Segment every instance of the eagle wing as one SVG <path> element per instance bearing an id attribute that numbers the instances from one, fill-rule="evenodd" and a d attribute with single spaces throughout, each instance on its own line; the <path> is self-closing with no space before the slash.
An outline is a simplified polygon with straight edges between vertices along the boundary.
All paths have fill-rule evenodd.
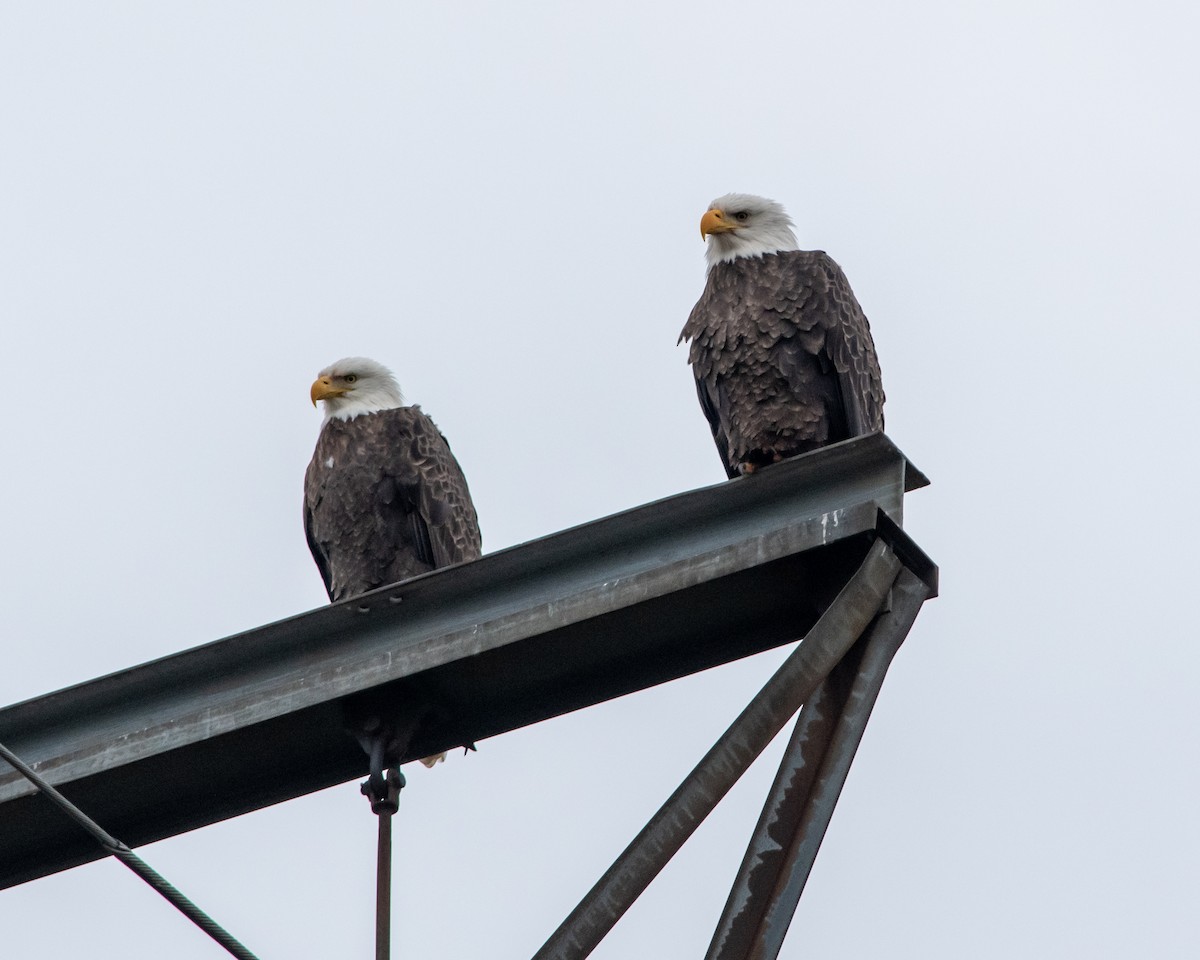
<path id="1" fill-rule="evenodd" d="M 326 589 L 331 601 L 335 599 L 333 591 L 333 578 L 328 554 L 324 546 L 317 537 L 314 530 L 313 506 L 310 502 L 310 497 L 306 494 L 303 515 L 305 537 Z M 311 464 L 306 474 L 306 492 L 309 486 L 308 478 L 312 473 Z"/>
<path id="2" fill-rule="evenodd" d="M 725 428 L 725 419 L 718 409 L 719 395 L 709 379 L 697 376 L 696 381 L 697 392 L 702 410 L 709 424 L 713 438 L 726 469 L 728 477 L 732 479 L 739 474 L 730 453 L 730 444 Z"/>
<path id="3" fill-rule="evenodd" d="M 793 453 L 860 434 L 883 430 L 884 392 L 868 322 L 841 268 L 824 251 L 788 251 L 761 257 L 740 259 L 713 266 L 706 287 L 679 338 L 690 341 L 689 355 L 702 407 L 730 477 L 737 475 L 739 463 L 768 437 L 774 446 L 794 444 Z"/>
<path id="4" fill-rule="evenodd" d="M 822 251 L 817 265 L 825 277 L 828 307 L 821 312 L 826 333 L 825 348 L 839 376 L 848 437 L 883 431 L 884 427 L 884 394 L 881 373 L 868 321 L 841 267 Z"/>
<path id="5" fill-rule="evenodd" d="M 426 560 L 434 569 L 463 561 L 477 559 L 481 554 L 481 537 L 476 513 L 465 477 L 447 441 L 430 418 L 417 407 L 410 407 L 412 420 L 409 462 L 413 465 L 417 485 L 411 500 L 413 524 L 424 528 L 423 548 L 429 551 Z"/>

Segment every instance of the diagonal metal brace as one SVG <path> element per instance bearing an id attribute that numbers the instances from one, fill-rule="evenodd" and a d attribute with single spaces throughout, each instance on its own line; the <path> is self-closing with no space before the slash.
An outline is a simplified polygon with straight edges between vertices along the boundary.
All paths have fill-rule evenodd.
<path id="1" fill-rule="evenodd" d="M 884 601 L 900 567 L 900 562 L 883 541 L 876 542 L 855 574 L 784 663 L 558 929 L 534 956 L 534 960 L 580 960 L 586 958 L 694 831 L 845 654 L 870 623 Z"/>
<path id="2" fill-rule="evenodd" d="M 890 662 L 906 636 L 930 590 L 913 572 L 902 568 L 892 591 L 890 609 L 881 613 L 861 639 L 804 706 L 740 868 L 706 956 L 706 960 L 772 960 L 777 957 L 819 849 Z"/>

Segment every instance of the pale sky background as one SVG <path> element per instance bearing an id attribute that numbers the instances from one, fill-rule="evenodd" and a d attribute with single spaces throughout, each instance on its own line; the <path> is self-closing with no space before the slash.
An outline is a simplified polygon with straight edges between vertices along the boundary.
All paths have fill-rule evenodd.
<path id="1" fill-rule="evenodd" d="M 907 501 L 907 530 L 942 567 L 942 597 L 927 605 L 891 671 L 785 947 L 784 958 L 1197 957 L 1199 880 L 1194 509 L 1200 136 L 1200 14 L 1188 3 L 953 2 L 259 3 L 0 2 L 0 350 L 6 406 L 0 486 L 0 703 L 12 703 L 322 605 L 326 599 L 300 530 L 300 482 L 320 424 L 307 396 L 315 371 L 340 356 L 364 354 L 386 363 L 447 434 L 471 482 L 488 552 L 723 478 L 676 336 L 704 283 L 698 220 L 710 199 L 733 189 L 772 196 L 788 206 L 802 243 L 839 260 L 872 322 L 888 394 L 888 434 L 934 482 Z M 785 655 L 778 651 L 488 741 L 432 771 L 413 767 L 396 824 L 396 956 L 409 958 L 529 958 Z M 352 783 L 141 849 L 143 856 L 265 960 L 371 956 L 375 819 Z M 117 863 L 108 860 L 0 892 L 0 954 L 210 960 L 226 955 Z M 593 956 L 610 960 L 702 957 L 783 746 L 777 741 Z"/>

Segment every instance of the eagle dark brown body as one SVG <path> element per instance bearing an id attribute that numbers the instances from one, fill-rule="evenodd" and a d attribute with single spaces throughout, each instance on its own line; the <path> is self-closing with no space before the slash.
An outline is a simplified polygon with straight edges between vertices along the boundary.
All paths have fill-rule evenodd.
<path id="1" fill-rule="evenodd" d="M 833 442 L 883 429 L 884 392 L 869 325 L 840 267 L 824 252 L 791 250 L 715 263 L 709 271 L 706 287 L 679 337 L 690 342 L 689 358 L 696 380 L 700 401 L 729 477 Z"/>
<path id="2" fill-rule="evenodd" d="M 477 517 L 464 476 L 448 444 L 432 420 L 416 406 L 403 406 L 345 419 L 331 418 L 325 421 L 305 477 L 304 521 L 309 546 L 333 602 L 442 567 L 481 556 L 481 540 Z"/>

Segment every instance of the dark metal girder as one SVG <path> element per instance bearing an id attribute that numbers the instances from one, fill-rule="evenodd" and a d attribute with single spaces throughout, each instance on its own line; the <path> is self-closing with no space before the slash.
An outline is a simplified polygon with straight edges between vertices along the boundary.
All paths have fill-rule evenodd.
<path id="1" fill-rule="evenodd" d="M 892 589 L 890 609 L 882 613 L 804 706 L 740 868 L 705 960 L 772 960 L 777 957 L 819 849 L 888 668 L 929 593 L 929 588 L 907 569 L 901 570 Z"/>
<path id="2" fill-rule="evenodd" d="M 792 641 L 809 628 L 878 537 L 918 564 L 934 589 L 937 569 L 899 529 L 904 491 L 927 483 L 884 435 L 873 435 L 834 445 L 741 479 L 686 493 L 365 595 L 0 710 L 0 739 L 97 820 L 135 846 L 364 775 L 367 757 L 344 728 L 362 716 L 415 711 L 420 718 L 403 760 L 426 756 Z M 19 775 L 0 770 L 0 888 L 96 858 L 94 847 L 59 820 Z"/>
<path id="3" fill-rule="evenodd" d="M 534 956 L 533 960 L 584 960 L 724 796 L 841 659 L 874 617 L 901 567 L 893 552 L 880 541 L 799 645 L 587 895 Z"/>

